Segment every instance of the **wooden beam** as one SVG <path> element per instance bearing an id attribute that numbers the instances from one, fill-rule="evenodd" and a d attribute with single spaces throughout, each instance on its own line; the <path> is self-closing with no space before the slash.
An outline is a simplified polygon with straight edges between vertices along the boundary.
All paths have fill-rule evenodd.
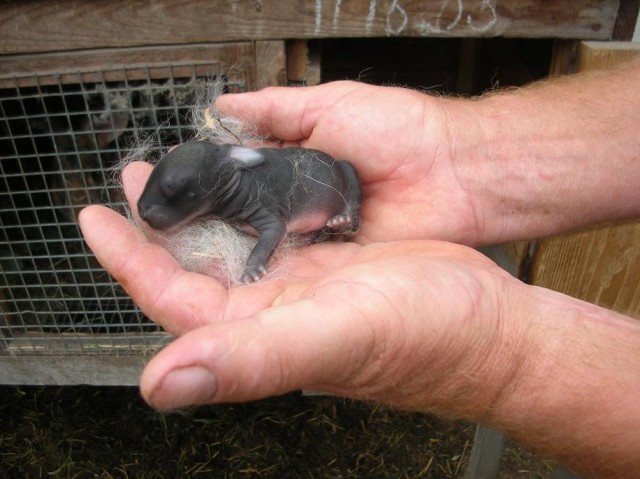
<path id="1" fill-rule="evenodd" d="M 297 1 L 269 0 L 243 0 L 231 2 L 224 0 L 155 0 L 151 2 L 135 2 L 128 0 L 95 1 L 83 0 L 37 0 L 26 2 L 14 0 L 0 2 L 0 54 L 211 42 L 274 40 L 297 38 L 385 37 L 389 36 L 426 37 L 480 37 L 493 36 L 547 38 L 604 39 L 611 38 L 618 12 L 619 0 L 576 0 L 569 2 L 550 2 L 546 0 L 516 0 L 508 2 L 493 0 L 440 1 L 404 0 Z"/>
<path id="2" fill-rule="evenodd" d="M 612 35 L 612 40 L 619 41 L 630 41 L 633 39 L 634 31 L 638 17 L 640 4 L 640 0 L 620 0 L 620 4 L 616 21 Z"/>
<path id="3" fill-rule="evenodd" d="M 473 443 L 473 448 L 469 459 L 469 463 L 465 472 L 464 479 L 496 479 L 498 476 L 501 458 L 504 450 L 506 438 L 503 433 L 483 426 L 477 425 Z"/>
<path id="4" fill-rule="evenodd" d="M 145 363 L 159 350 L 171 341 L 172 337 L 165 333 L 127 334 L 90 334 L 29 333 L 17 335 L 6 340 L 6 349 L 0 356 L 0 384 L 31 385 L 136 385 Z"/>
<path id="5" fill-rule="evenodd" d="M 256 78 L 255 89 L 261 89 L 269 86 L 286 85 L 286 78 L 285 41 L 257 41 L 255 44 L 255 62 Z"/>
<path id="6" fill-rule="evenodd" d="M 607 68 L 620 63 L 640 54 L 640 44 L 636 43 L 622 42 L 581 42 L 578 52 L 577 67 L 577 71 L 587 71 Z"/>
<path id="7" fill-rule="evenodd" d="M 140 355 L 132 354 L 116 356 L 83 355 L 57 356 L 48 355 L 36 356 L 0 357 L 0 384 L 11 385 L 91 385 L 114 386 L 134 386 L 138 384 L 140 375 L 144 366 L 144 360 Z"/>
<path id="8" fill-rule="evenodd" d="M 289 40 L 286 45 L 287 82 L 291 85 L 316 85 L 320 83 L 321 79 L 321 68 L 319 48 L 313 48 L 308 40 Z"/>
<path id="9" fill-rule="evenodd" d="M 579 233 L 540 241 L 532 264 L 531 277 L 533 284 L 565 293 L 572 296 L 640 319 L 640 221 L 626 224 L 602 227 Z M 576 69 L 580 72 L 609 67 L 640 53 L 640 45 L 628 43 L 607 43 L 585 42 L 578 48 Z"/>
<path id="10" fill-rule="evenodd" d="M 556 40 L 554 43 L 549 74 L 551 76 L 563 75 L 575 73 L 577 69 L 577 63 L 578 51 L 580 47 L 580 42 L 572 40 Z"/>
<path id="11" fill-rule="evenodd" d="M 462 95 L 475 95 L 480 93 L 480 86 L 479 77 L 481 56 L 483 43 L 482 40 L 474 38 L 466 38 L 461 40 L 460 45 L 458 61 L 456 92 Z"/>
<path id="12" fill-rule="evenodd" d="M 240 85 L 240 89 L 255 89 L 254 80 L 255 57 L 253 41 L 227 44 L 203 44 L 184 46 L 126 48 L 122 49 L 104 49 L 89 51 L 66 52 L 20 55 L 11 55 L 0 57 L 0 87 L 15 86 L 30 86 L 36 84 L 78 83 L 104 80 L 109 81 L 122 81 L 123 70 L 129 80 L 133 79 L 178 78 L 191 76 L 194 69 L 197 75 L 209 75 L 220 73 L 233 76 L 230 80 L 243 81 L 247 75 L 246 82 L 251 85 Z"/>

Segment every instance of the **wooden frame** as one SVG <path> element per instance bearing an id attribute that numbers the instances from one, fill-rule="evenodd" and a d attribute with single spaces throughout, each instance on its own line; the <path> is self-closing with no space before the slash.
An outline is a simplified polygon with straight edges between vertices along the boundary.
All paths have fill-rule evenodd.
<path id="1" fill-rule="evenodd" d="M 211 74 L 211 68 L 225 75 L 229 88 L 236 91 L 254 90 L 271 85 L 283 85 L 286 81 L 285 41 L 257 41 L 216 44 L 122 48 L 74 52 L 58 52 L 3 56 L 0 65 L 0 88 L 9 88 L 87 82 L 113 81 L 132 80 L 188 77 Z M 108 385 L 136 385 L 145 360 L 171 338 L 167 334 L 147 333 L 118 335 L 114 333 L 91 335 L 58 333 L 18 334 L 4 340 L 0 329 L 0 384 L 60 385 L 83 384 Z M 11 327 L 4 324 L 4 318 L 0 316 L 0 325 Z"/>
<path id="2" fill-rule="evenodd" d="M 167 76 L 166 67 L 154 70 L 154 65 L 163 65 L 172 64 L 172 74 L 179 77 L 182 69 L 185 75 L 191 75 L 193 65 L 200 63 L 217 63 L 232 83 L 241 83 L 246 90 L 255 90 L 266 86 L 285 84 L 286 71 L 285 60 L 285 46 L 283 41 L 263 41 L 259 42 L 241 42 L 225 44 L 200 44 L 184 46 L 167 46 L 88 50 L 76 52 L 54 52 L 50 53 L 13 55 L 0 57 L 0 88 L 11 85 L 26 86 L 31 82 L 34 75 L 39 75 L 39 84 L 47 84 L 46 76 L 50 74 L 53 83 L 76 82 L 78 71 L 88 72 L 83 75 L 84 81 L 91 81 L 91 72 L 96 71 L 95 77 L 108 79 L 108 70 L 124 69 L 131 70 L 134 76 L 136 67 L 142 65 L 150 67 L 151 74 L 161 78 Z"/>
<path id="3" fill-rule="evenodd" d="M 13 54 L 70 50 L 199 43 L 274 40 L 299 38 L 412 36 L 417 37 L 484 37 L 491 36 L 606 40 L 612 37 L 620 4 L 619 0 L 576 0 L 569 2 L 551 2 L 544 0 L 524 0 L 501 2 L 494 0 L 439 1 L 406 0 L 296 1 L 258 0 L 230 2 L 223 0 L 192 0 L 188 2 L 157 0 L 150 2 L 119 0 L 96 2 L 85 0 L 62 0 L 55 2 L 41 0 L 28 2 L 12 1 L 0 3 L 0 54 Z"/>

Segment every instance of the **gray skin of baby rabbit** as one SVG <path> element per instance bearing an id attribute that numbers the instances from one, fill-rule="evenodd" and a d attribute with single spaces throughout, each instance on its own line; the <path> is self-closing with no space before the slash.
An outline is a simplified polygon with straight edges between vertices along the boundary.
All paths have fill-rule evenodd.
<path id="1" fill-rule="evenodd" d="M 309 233 L 321 231 L 332 231 L 344 234 L 356 234 L 360 220 L 361 188 L 354 168 L 349 162 L 336 160 L 320 151 L 301 148 L 261 148 L 255 149 L 226 144 L 220 145 L 194 140 L 180 145 L 169 151 L 153 169 L 137 205 L 140 217 L 151 227 L 158 230 L 174 230 L 202 216 L 209 215 L 228 221 L 242 231 L 258 236 L 258 240 L 248 259 L 241 279 L 245 284 L 260 280 L 267 272 L 266 265 L 273 252 L 287 233 Z"/>

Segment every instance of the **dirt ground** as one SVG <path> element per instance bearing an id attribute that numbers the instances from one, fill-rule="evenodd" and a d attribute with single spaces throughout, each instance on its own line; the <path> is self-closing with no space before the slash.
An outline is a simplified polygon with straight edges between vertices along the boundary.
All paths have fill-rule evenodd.
<path id="1" fill-rule="evenodd" d="M 0 386 L 0 479 L 19 478 L 235 478 L 462 478 L 469 458 L 475 426 L 469 423 L 445 421 L 427 415 L 402 412 L 380 406 L 336 398 L 293 394 L 247 404 L 199 407 L 183 412 L 163 414 L 151 410 L 140 398 L 135 387 L 19 387 Z M 503 457 L 500 478 L 547 478 L 552 466 L 538 459 L 526 450 L 511 444 Z"/>

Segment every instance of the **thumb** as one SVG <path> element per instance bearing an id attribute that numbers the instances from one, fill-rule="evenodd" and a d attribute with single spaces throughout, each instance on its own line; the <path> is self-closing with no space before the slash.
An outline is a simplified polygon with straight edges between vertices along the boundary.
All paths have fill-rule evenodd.
<path id="1" fill-rule="evenodd" d="M 313 131 L 320 116 L 343 97 L 357 88 L 363 88 L 359 83 L 343 81 L 308 87 L 272 87 L 256 92 L 223 95 L 216 100 L 216 107 L 222 114 L 237 118 L 244 119 L 255 124 L 262 133 L 286 141 L 297 141 L 307 139 Z"/>
<path id="2" fill-rule="evenodd" d="M 155 356 L 146 367 L 141 378 L 141 393 L 149 404 L 160 410 L 173 409 L 197 404 L 248 401 L 306 388 L 330 391 L 336 391 L 332 384 L 351 383 L 349 378 L 357 371 L 358 363 L 357 358 L 366 358 L 372 347 L 373 335 L 361 334 L 368 328 L 358 328 L 353 317 L 347 317 L 332 307 L 320 305 L 315 300 L 305 299 L 263 311 L 255 317 L 213 324 L 193 330 L 177 339 Z"/>

